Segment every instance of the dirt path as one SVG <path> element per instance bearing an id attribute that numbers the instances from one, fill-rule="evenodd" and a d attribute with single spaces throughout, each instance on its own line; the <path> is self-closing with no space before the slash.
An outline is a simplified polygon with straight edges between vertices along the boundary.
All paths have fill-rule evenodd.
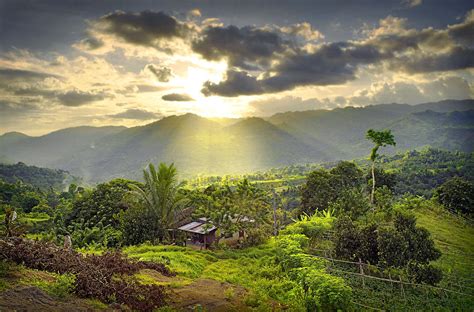
<path id="1" fill-rule="evenodd" d="M 173 289 L 171 290 L 172 294 L 171 296 L 172 300 L 171 305 L 180 311 L 195 311 L 196 307 L 201 306 L 204 311 L 220 312 L 235 311 L 250 311 L 249 307 L 244 304 L 243 299 L 246 293 L 245 289 L 241 287 L 209 279 L 198 279 L 190 284 L 180 288 Z"/>

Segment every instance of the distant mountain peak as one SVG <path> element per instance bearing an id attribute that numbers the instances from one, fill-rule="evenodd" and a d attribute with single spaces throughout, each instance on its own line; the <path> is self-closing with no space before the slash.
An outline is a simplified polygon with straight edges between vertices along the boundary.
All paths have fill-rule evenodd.
<path id="1" fill-rule="evenodd" d="M 2 135 L 0 135 L 0 137 L 5 137 L 3 138 L 11 137 L 9 138 L 16 137 L 22 137 L 26 138 L 31 137 L 23 133 L 15 131 L 10 131 L 12 132 L 7 132 Z"/>

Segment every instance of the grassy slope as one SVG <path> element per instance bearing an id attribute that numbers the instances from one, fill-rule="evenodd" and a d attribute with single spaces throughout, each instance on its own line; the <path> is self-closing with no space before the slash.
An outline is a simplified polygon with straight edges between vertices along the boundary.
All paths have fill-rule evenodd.
<path id="1" fill-rule="evenodd" d="M 441 268 L 447 277 L 454 276 L 459 280 L 473 279 L 468 287 L 474 287 L 474 253 L 474 226 L 465 221 L 462 217 L 454 215 L 437 206 L 435 206 L 430 209 L 425 208 L 414 212 L 417 217 L 417 224 L 429 230 L 436 245 L 442 251 L 442 256 L 435 264 Z M 474 289 L 470 293 L 474 293 Z"/>
<path id="2" fill-rule="evenodd" d="M 443 273 L 443 280 L 437 287 L 449 289 L 466 294 L 464 295 L 430 288 L 405 285 L 403 289 L 398 285 L 375 280 L 366 280 L 364 286 L 360 277 L 342 275 L 353 288 L 355 302 L 371 307 L 392 311 L 470 311 L 474 305 L 474 263 L 472 259 L 474 255 L 474 227 L 465 222 L 461 217 L 452 215 L 436 204 L 429 207 L 421 207 L 413 211 L 417 218 L 417 225 L 429 230 L 436 245 L 442 251 L 442 256 L 432 264 L 442 269 Z M 359 305 L 360 309 L 371 310 Z"/>

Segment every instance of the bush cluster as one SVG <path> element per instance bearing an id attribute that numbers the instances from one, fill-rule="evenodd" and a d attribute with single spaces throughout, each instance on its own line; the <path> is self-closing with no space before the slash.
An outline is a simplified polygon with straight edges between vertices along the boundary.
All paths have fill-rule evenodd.
<path id="1" fill-rule="evenodd" d="M 138 261 L 132 261 L 126 258 L 119 252 L 108 252 L 101 255 L 83 255 L 73 250 L 67 250 L 50 243 L 41 241 L 35 241 L 19 238 L 0 239 L 0 259 L 22 264 L 30 268 L 63 274 L 67 273 L 75 275 L 74 293 L 80 297 L 87 298 L 95 298 L 105 302 L 114 302 L 126 305 L 135 310 L 149 311 L 165 305 L 167 296 L 162 285 L 141 285 L 133 275 L 143 269 L 150 269 L 155 270 L 166 276 L 174 275 L 165 265 L 158 263 Z"/>
<path id="2" fill-rule="evenodd" d="M 434 242 L 430 237 L 430 233 L 425 229 L 416 226 L 416 220 L 413 216 L 405 215 L 398 213 L 396 216 L 392 226 L 387 226 L 372 224 L 361 226 L 355 223 L 348 217 L 342 217 L 338 219 L 335 225 L 334 250 L 337 257 L 353 261 L 360 259 L 365 263 L 376 264 L 385 267 L 405 268 L 413 281 L 434 284 L 438 283 L 442 277 L 440 270 L 431 266 L 429 262 L 438 259 L 441 255 L 440 251 L 434 246 Z"/>
<path id="3" fill-rule="evenodd" d="M 325 260 L 314 257 L 305 253 L 304 250 L 308 245 L 309 238 L 302 234 L 279 235 L 276 240 L 276 258 L 283 271 L 287 273 L 290 278 L 302 286 L 304 292 L 303 296 L 307 311 L 331 311 L 346 310 L 350 308 L 350 302 L 352 291 L 342 278 L 330 275 L 325 270 Z"/>

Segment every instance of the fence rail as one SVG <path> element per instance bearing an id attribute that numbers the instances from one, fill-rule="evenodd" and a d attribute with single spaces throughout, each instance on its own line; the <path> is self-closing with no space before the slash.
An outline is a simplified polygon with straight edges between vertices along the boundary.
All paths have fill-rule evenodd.
<path id="1" fill-rule="evenodd" d="M 361 262 L 362 261 L 357 262 L 339 259 L 334 258 L 325 256 L 311 255 L 314 257 L 324 259 L 329 261 L 334 264 L 335 262 L 355 265 L 359 268 L 359 273 L 355 272 L 346 271 L 329 267 L 328 266 L 328 270 L 361 277 L 363 285 L 365 285 L 365 278 L 386 282 L 393 284 L 398 284 L 403 285 L 407 285 L 438 290 L 446 292 L 449 292 L 472 297 L 474 298 L 474 294 L 471 294 L 456 290 L 424 284 L 403 281 L 401 275 L 398 276 L 398 280 L 392 278 L 389 273 L 389 278 L 379 277 L 368 274 L 364 271 L 363 267 L 383 269 L 382 267 L 376 266 Z M 462 289 L 466 289 L 473 290 L 474 288 L 463 285 L 452 284 Z M 319 249 L 327 252 L 328 250 Z M 470 280 L 469 278 L 464 280 Z M 404 292 L 403 287 L 402 292 Z"/>

